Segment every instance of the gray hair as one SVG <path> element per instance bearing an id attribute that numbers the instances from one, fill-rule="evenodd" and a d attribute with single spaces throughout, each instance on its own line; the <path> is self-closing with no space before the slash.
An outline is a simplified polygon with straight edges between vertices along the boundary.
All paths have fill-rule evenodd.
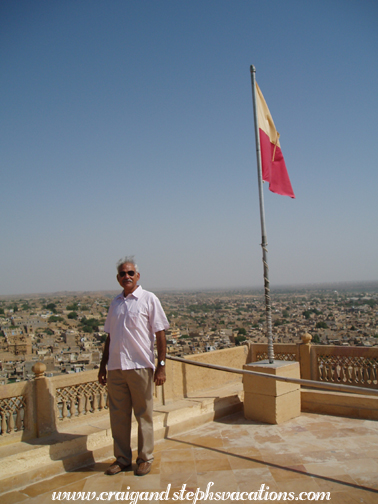
<path id="1" fill-rule="evenodd" d="M 133 264 L 135 269 L 136 273 L 139 273 L 139 270 L 137 265 L 135 262 L 133 254 L 132 256 L 126 256 L 118 261 L 117 264 L 117 272 L 119 273 L 121 266 L 122 266 L 127 263 L 129 263 Z"/>

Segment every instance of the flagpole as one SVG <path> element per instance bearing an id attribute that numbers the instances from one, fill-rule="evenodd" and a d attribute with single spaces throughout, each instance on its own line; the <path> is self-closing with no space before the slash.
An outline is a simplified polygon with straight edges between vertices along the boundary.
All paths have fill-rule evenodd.
<path id="1" fill-rule="evenodd" d="M 260 213 L 262 244 L 261 242 L 263 260 L 264 280 L 265 307 L 266 313 L 266 322 L 268 345 L 268 358 L 270 364 L 274 363 L 274 357 L 273 340 L 272 328 L 271 305 L 268 269 L 267 251 L 267 236 L 265 222 L 264 197 L 263 192 L 263 185 L 261 161 L 261 153 L 259 133 L 259 128 L 257 116 L 257 109 L 256 92 L 255 77 L 256 69 L 252 64 L 250 68 L 251 74 L 252 96 L 254 116 L 256 151 L 259 193 Z"/>

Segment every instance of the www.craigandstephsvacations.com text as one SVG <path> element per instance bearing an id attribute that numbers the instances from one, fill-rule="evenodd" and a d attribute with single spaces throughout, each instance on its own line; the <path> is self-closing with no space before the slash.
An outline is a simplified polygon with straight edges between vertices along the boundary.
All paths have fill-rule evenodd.
<path id="1" fill-rule="evenodd" d="M 198 487 L 195 491 L 186 490 L 186 484 L 183 484 L 179 491 L 171 491 L 171 484 L 168 484 L 166 490 L 161 492 L 131 491 L 130 487 L 127 487 L 127 491 L 109 492 L 104 491 L 98 494 L 97 492 L 53 492 L 52 496 L 52 500 L 65 501 L 63 500 L 89 501 L 93 500 L 104 501 L 116 500 L 129 502 L 129 504 L 136 504 L 140 501 L 165 501 L 163 500 L 184 501 L 194 504 L 199 501 L 269 501 L 316 501 L 331 500 L 330 492 L 302 492 L 298 493 L 292 492 L 281 492 L 269 491 L 269 487 L 262 483 L 259 490 L 247 492 L 210 491 L 214 483 L 209 482 L 204 492 Z"/>

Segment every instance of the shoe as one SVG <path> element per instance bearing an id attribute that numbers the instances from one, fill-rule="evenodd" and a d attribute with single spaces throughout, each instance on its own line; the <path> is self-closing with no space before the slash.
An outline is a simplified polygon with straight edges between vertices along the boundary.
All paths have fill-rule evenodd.
<path id="1" fill-rule="evenodd" d="M 132 468 L 132 464 L 126 465 L 118 461 L 114 461 L 105 472 L 106 475 L 114 475 L 119 473 L 123 471 L 131 470 Z"/>
<path id="2" fill-rule="evenodd" d="M 138 467 L 135 473 L 136 476 L 142 476 L 146 475 L 150 472 L 152 464 L 152 462 L 148 462 L 144 461 L 146 462 L 140 462 L 142 463 L 138 464 Z"/>

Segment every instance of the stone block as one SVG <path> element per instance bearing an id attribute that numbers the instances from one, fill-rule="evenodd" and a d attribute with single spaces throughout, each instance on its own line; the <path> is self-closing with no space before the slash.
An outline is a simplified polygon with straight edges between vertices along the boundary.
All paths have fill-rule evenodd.
<path id="1" fill-rule="evenodd" d="M 273 396 L 258 394 L 251 394 L 245 391 L 244 402 L 244 414 L 245 418 L 256 421 L 272 424 L 279 424 L 296 417 L 300 415 L 301 411 L 300 391 L 296 392 L 292 392 L 279 396 Z"/>
<path id="2" fill-rule="evenodd" d="M 267 395 L 277 396 L 298 390 L 298 384 L 287 382 L 278 381 L 272 378 L 254 375 L 243 375 L 243 384 L 245 392 L 262 394 Z M 245 364 L 242 369 L 283 377 L 300 379 L 300 370 L 299 363 L 297 362 L 275 361 L 274 364 L 270 364 L 265 361 L 261 361 L 255 363 Z"/>
<path id="3" fill-rule="evenodd" d="M 295 383 L 279 381 L 273 378 L 255 375 L 243 375 L 244 397 L 244 415 L 247 419 L 264 422 L 272 424 L 277 424 L 299 416 L 301 411 L 300 385 Z M 288 378 L 300 379 L 300 368 L 298 362 L 275 361 L 272 365 L 267 361 L 262 361 L 244 365 L 243 368 L 247 370 Z"/>

